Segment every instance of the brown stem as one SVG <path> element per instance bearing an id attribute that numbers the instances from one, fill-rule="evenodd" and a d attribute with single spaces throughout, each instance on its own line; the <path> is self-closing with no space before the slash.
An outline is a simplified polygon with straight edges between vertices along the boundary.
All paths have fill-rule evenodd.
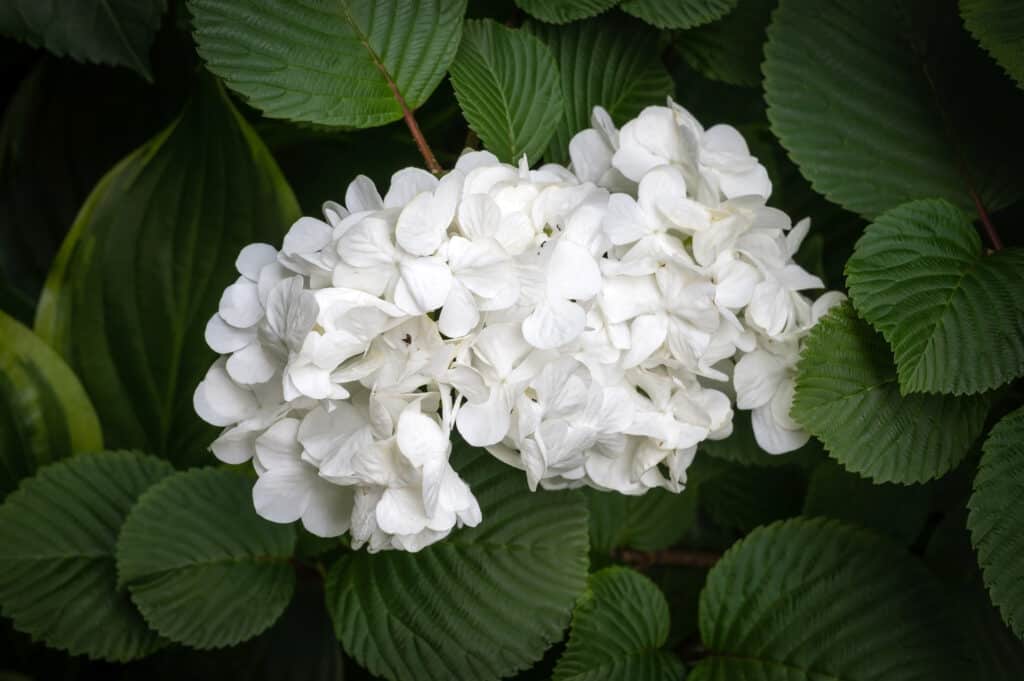
<path id="1" fill-rule="evenodd" d="M 992 246 L 993 250 L 998 251 L 1004 247 L 1000 237 L 993 224 L 981 200 L 976 191 L 971 186 L 970 193 L 978 213 L 986 235 Z"/>
<path id="2" fill-rule="evenodd" d="M 647 552 L 628 549 L 621 549 L 615 552 L 615 558 L 635 568 L 642 569 L 658 565 L 666 566 L 708 568 L 714 566 L 721 557 L 721 554 L 715 552 L 680 549 L 669 549 Z"/>
<path id="3" fill-rule="evenodd" d="M 403 96 L 390 76 L 382 69 L 392 92 L 403 112 L 403 117 L 418 148 L 425 161 L 427 168 L 435 175 L 441 175 L 443 171 L 421 131 L 412 111 L 407 104 Z"/>

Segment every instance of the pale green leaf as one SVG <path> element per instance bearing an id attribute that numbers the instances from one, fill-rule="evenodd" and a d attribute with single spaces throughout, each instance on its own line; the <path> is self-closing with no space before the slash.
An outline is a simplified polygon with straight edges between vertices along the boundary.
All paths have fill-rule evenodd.
<path id="1" fill-rule="evenodd" d="M 766 30 L 772 10 L 777 6 L 777 0 L 739 0 L 737 8 L 719 20 L 680 33 L 674 37 L 673 45 L 690 66 L 708 78 L 739 86 L 759 86 L 762 79 L 760 67 L 762 61 Z"/>
<path id="2" fill-rule="evenodd" d="M 724 16 L 736 7 L 738 0 L 627 0 L 620 5 L 622 10 L 648 23 L 663 29 L 687 29 L 711 22 Z"/>
<path id="3" fill-rule="evenodd" d="M 296 578 L 290 562 L 296 542 L 293 526 L 273 524 L 259 517 L 252 506 L 251 481 L 233 470 L 205 468 L 176 473 L 150 489 L 139 500 L 125 522 L 117 545 L 117 572 L 120 583 L 127 586 L 135 603 L 151 627 L 170 640 L 202 649 L 233 645 L 265 631 L 281 616 L 292 597 Z"/>
<path id="4" fill-rule="evenodd" d="M 451 81 L 460 106 L 470 126 L 479 136 L 485 147 L 505 162 L 516 162 L 525 154 L 528 160 L 535 161 L 539 158 L 555 131 L 563 105 L 558 67 L 549 49 L 538 39 L 525 31 L 507 28 L 491 20 L 474 20 L 466 23 L 462 44 L 450 69 Z"/>
<path id="5" fill-rule="evenodd" d="M 618 0 L 515 0 L 516 5 L 532 16 L 543 21 L 556 24 L 563 24 L 582 19 L 592 17 L 609 9 L 617 4 Z"/>
<path id="6" fill-rule="evenodd" d="M 37 476 L 24 482 L 0 507 L 0 610 L 13 620 L 15 627 L 52 647 L 93 658 L 122 661 L 144 656 L 159 647 L 160 641 L 133 606 L 126 591 L 118 586 L 114 555 L 117 538 L 126 516 L 142 492 L 173 471 L 168 462 L 133 452 L 119 451 L 80 455 L 41 469 Z"/>
<path id="7" fill-rule="evenodd" d="M 890 351 L 883 338 L 865 322 L 857 317 L 847 302 L 824 317 L 810 333 L 797 368 L 796 393 L 792 410 L 793 417 L 811 433 L 820 439 L 833 457 L 849 470 L 879 482 L 915 483 L 933 479 L 950 471 L 964 458 L 983 427 L 989 403 L 986 396 L 913 395 L 901 396 Z"/>
<path id="8" fill-rule="evenodd" d="M 1024 87 L 1024 5 L 1016 0 L 960 0 L 960 10 L 966 26 L 971 33 L 1002 67 L 1017 83 L 1020 87 Z"/>

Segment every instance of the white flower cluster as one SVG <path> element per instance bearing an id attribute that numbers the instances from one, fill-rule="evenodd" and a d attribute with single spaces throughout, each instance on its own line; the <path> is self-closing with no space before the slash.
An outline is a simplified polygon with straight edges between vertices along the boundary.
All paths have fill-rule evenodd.
<path id="1" fill-rule="evenodd" d="M 312 533 L 331 537 L 349 531 L 355 547 L 415 551 L 446 536 L 455 526 L 476 525 L 482 516 L 474 494 L 449 464 L 451 430 L 525 473 L 530 489 L 588 486 L 635 495 L 656 487 L 680 491 L 699 442 L 730 435 L 734 407 L 751 410 L 756 440 L 770 454 L 798 449 L 808 438 L 789 417 L 795 365 L 803 336 L 839 294 L 826 294 L 813 303 L 802 292 L 823 285 L 791 260 L 810 226 L 766 205 L 772 184 L 738 132 L 725 124 L 706 129 L 670 99 L 668 107 L 650 107 L 617 131 L 604 109 L 594 110 L 594 125 L 570 142 L 571 167 L 502 164 L 488 152 L 467 152 L 441 180 L 415 167 L 396 172 L 383 199 L 370 179 L 360 176 L 347 189 L 344 205 L 325 203 L 323 221 L 304 216 L 286 234 L 280 251 L 265 243 L 246 246 L 237 259 L 238 280 L 226 289 L 205 336 L 220 357 L 195 392 L 195 409 L 205 421 L 226 428 L 211 448 L 222 461 L 239 464 L 252 458 L 259 477 L 252 494 L 257 512 L 275 522 L 301 521 Z"/>

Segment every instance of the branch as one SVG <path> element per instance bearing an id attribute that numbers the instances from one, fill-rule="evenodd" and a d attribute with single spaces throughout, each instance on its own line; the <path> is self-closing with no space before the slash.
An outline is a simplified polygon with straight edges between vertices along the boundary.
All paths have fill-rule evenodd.
<path id="1" fill-rule="evenodd" d="M 659 565 L 663 566 L 686 567 L 709 568 L 715 565 L 721 557 L 719 553 L 707 551 L 699 551 L 683 549 L 667 549 L 658 551 L 646 552 L 629 549 L 619 549 L 613 553 L 615 558 L 637 569 L 644 569 Z"/>
<path id="2" fill-rule="evenodd" d="M 443 174 L 443 170 L 425 139 L 411 110 L 394 82 L 387 73 L 382 69 L 392 93 L 403 111 L 403 117 L 421 154 L 425 161 L 427 168 L 435 175 Z"/>

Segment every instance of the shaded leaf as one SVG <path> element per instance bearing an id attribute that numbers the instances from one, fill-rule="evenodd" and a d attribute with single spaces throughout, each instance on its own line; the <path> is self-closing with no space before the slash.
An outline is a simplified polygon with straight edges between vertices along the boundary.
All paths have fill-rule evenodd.
<path id="1" fill-rule="evenodd" d="M 738 0 L 625 0 L 620 6 L 622 10 L 648 23 L 663 29 L 686 29 L 708 23 L 724 16 L 736 7 Z"/>
<path id="2" fill-rule="evenodd" d="M 515 0 L 517 6 L 536 18 L 549 23 L 562 24 L 592 17 L 609 9 L 617 4 L 618 0 Z"/>
<path id="3" fill-rule="evenodd" d="M 966 26 L 971 33 L 1002 67 L 1017 83 L 1019 87 L 1024 87 L 1024 6 L 1012 0 L 960 0 L 960 10 Z"/>
<path id="4" fill-rule="evenodd" d="M 778 0 L 739 0 L 737 7 L 723 18 L 678 34 L 673 41 L 673 46 L 693 68 L 709 78 L 738 86 L 758 86 L 762 79 L 761 69 L 766 26 Z"/>

